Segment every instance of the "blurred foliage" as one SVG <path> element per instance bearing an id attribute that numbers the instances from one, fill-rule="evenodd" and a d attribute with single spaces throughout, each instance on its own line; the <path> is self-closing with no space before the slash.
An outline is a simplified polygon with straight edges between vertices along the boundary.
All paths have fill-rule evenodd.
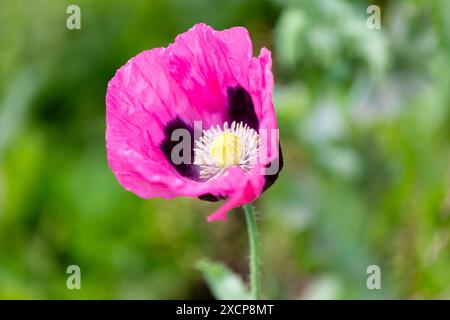
<path id="1" fill-rule="evenodd" d="M 221 300 L 251 300 L 252 296 L 247 286 L 245 285 L 240 277 L 234 273 L 226 266 L 221 263 L 211 261 L 206 259 L 202 259 L 196 263 L 198 269 L 202 272 L 209 287 L 214 297 Z"/>
<path id="2" fill-rule="evenodd" d="M 263 288 L 266 297 L 291 299 L 338 298 L 450 298 L 450 3 L 446 0 L 427 1 L 257 0 L 202 1 L 198 0 L 107 1 L 43 0 L 3 0 L 0 4 L 0 214 L 0 298 L 102 298 L 211 298 L 211 294 L 194 263 L 204 256 L 223 261 L 246 280 L 247 266 L 247 241 L 243 216 L 238 209 L 227 222 L 206 223 L 206 216 L 217 206 L 193 199 L 143 200 L 121 189 L 106 164 L 104 141 L 104 99 L 107 83 L 118 68 L 139 51 L 172 43 L 175 36 L 200 21 L 221 29 L 241 24 L 250 30 L 256 54 L 263 45 L 274 51 L 275 101 L 286 167 L 275 185 L 257 201 L 263 253 Z M 74 263 L 82 267 L 81 291 L 66 289 L 66 267 Z M 82 30 L 66 29 L 66 7 L 73 3 L 81 7 Z M 373 263 L 382 267 L 382 290 L 368 290 L 366 268 Z M 382 30 L 366 29 L 367 5 L 377 3 L 381 8 Z M 229 270 L 218 265 L 210 277 L 225 280 Z"/>

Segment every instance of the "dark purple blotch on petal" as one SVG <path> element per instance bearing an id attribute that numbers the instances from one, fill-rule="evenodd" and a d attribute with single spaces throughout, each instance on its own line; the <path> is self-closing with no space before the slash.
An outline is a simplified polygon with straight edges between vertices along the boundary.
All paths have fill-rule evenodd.
<path id="1" fill-rule="evenodd" d="M 227 89 L 228 111 L 228 117 L 231 124 L 234 120 L 237 123 L 242 122 L 247 125 L 254 130 L 258 131 L 259 127 L 259 121 L 255 111 L 254 105 L 251 96 L 243 87 L 239 86 L 237 87 L 230 87 Z"/>
<path id="2" fill-rule="evenodd" d="M 220 195 L 215 195 L 211 193 L 206 193 L 208 194 L 204 194 L 197 197 L 201 200 L 202 200 L 210 202 L 216 202 L 218 201 L 227 199 L 227 197 Z"/>
<path id="3" fill-rule="evenodd" d="M 200 181 L 199 172 L 198 166 L 194 165 L 194 131 L 193 126 L 183 121 L 181 118 L 177 117 L 166 124 L 164 131 L 165 136 L 164 140 L 160 144 L 160 148 L 165 155 L 168 161 L 172 164 L 179 174 L 183 176 L 196 181 Z M 187 130 L 190 134 L 191 140 L 191 144 L 190 148 L 191 156 L 190 163 L 173 164 L 171 156 L 172 149 L 182 141 L 172 141 L 171 137 L 174 130 L 183 129 Z M 179 153 L 182 158 L 184 150 Z"/>
<path id="4" fill-rule="evenodd" d="M 263 192 L 265 191 L 272 186 L 277 179 L 282 169 L 284 164 L 283 162 L 283 158 L 282 153 L 281 144 L 279 144 L 279 158 L 273 161 L 269 164 L 265 167 L 267 168 L 272 166 L 271 165 L 275 162 L 274 161 L 279 161 L 279 167 L 277 173 L 272 175 L 265 175 L 265 183 L 263 188 Z"/>

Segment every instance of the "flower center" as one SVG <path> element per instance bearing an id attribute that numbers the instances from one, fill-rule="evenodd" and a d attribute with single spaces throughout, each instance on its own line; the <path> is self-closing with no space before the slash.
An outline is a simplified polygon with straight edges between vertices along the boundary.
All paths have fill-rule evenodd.
<path id="1" fill-rule="evenodd" d="M 212 142 L 210 148 L 210 154 L 218 166 L 223 168 L 227 168 L 231 166 L 237 165 L 242 156 L 243 151 L 243 147 L 240 141 L 240 137 L 235 134 L 226 131 L 216 137 Z"/>
<path id="2" fill-rule="evenodd" d="M 241 122 L 238 124 L 234 121 L 229 128 L 227 121 L 225 122 L 222 129 L 219 125 L 203 131 L 202 136 L 195 143 L 194 154 L 194 164 L 199 166 L 200 170 L 200 177 L 208 181 L 218 178 L 226 172 L 228 168 L 235 166 L 239 167 L 248 173 L 253 167 L 256 162 L 258 152 L 259 136 L 255 130 L 250 128 Z"/>

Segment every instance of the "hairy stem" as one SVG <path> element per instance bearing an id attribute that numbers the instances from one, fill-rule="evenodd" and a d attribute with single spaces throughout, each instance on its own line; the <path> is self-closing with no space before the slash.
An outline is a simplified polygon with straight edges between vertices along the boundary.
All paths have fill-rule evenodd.
<path id="1" fill-rule="evenodd" d="M 250 277 L 250 285 L 251 289 L 252 297 L 256 300 L 260 299 L 261 295 L 260 284 L 260 255 L 259 236 L 255 216 L 253 212 L 253 208 L 251 204 L 247 204 L 243 206 L 245 214 L 246 219 L 249 242 L 249 253 L 250 257 L 249 261 Z"/>

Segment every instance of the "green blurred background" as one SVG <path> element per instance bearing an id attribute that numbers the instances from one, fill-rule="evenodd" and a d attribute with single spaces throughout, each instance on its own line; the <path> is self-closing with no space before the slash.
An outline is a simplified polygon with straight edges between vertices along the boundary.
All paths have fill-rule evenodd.
<path id="1" fill-rule="evenodd" d="M 248 249 L 243 212 L 231 212 L 228 222 L 206 223 L 206 217 L 217 205 L 193 199 L 145 200 L 123 190 L 107 166 L 104 141 L 105 121 L 105 94 L 108 81 L 129 58 L 146 49 L 165 46 L 195 23 L 204 22 L 219 30 L 239 25 L 249 28 L 256 55 L 264 45 L 273 51 L 276 85 L 274 98 L 286 165 L 276 184 L 256 202 L 261 230 L 264 297 L 278 299 L 337 298 L 450 298 L 450 1 L 237 0 L 223 1 L 185 0 L 149 1 L 1 0 L 0 9 L 0 298 L 108 299 L 149 298 L 208 298 L 212 296 L 195 264 L 202 257 L 222 261 L 246 280 Z M 81 30 L 66 29 L 66 8 L 73 3 L 81 7 Z M 81 266 L 81 290 L 66 289 L 66 267 L 73 264 Z M 382 290 L 368 290 L 366 268 L 373 263 L 381 268 Z M 380 5 L 382 30 L 369 30 L 366 26 L 368 4 Z"/>

